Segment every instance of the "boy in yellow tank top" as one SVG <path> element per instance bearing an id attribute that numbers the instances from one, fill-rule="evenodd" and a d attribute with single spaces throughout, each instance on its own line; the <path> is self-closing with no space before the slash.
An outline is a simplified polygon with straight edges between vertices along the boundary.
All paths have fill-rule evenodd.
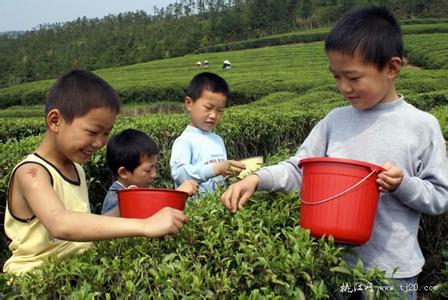
<path id="1" fill-rule="evenodd" d="M 15 167 L 10 179 L 4 225 L 6 234 L 11 241 L 9 245 L 12 255 L 3 266 L 3 272 L 24 273 L 41 264 L 48 256 L 55 255 L 61 258 L 70 255 L 80 253 L 92 245 L 90 241 L 134 236 L 157 237 L 178 232 L 187 221 L 186 216 L 180 210 L 165 208 L 148 219 L 130 219 L 120 218 L 117 207 L 103 216 L 90 213 L 86 180 L 81 164 L 87 162 L 94 153 L 105 145 L 121 105 L 118 96 L 109 84 L 91 72 L 80 70 L 74 70 L 60 77 L 48 94 L 45 109 L 47 129 L 42 141 L 36 150 Z"/>

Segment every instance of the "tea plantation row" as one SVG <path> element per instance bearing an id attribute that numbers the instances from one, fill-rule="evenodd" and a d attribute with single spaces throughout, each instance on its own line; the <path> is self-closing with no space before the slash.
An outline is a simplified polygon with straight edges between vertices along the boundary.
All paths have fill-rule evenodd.
<path id="1" fill-rule="evenodd" d="M 198 53 L 218 52 L 225 51 L 234 51 L 239 50 L 264 47 L 297 43 L 306 43 L 324 40 L 331 28 L 319 28 L 303 31 L 292 32 L 283 34 L 269 36 L 256 39 L 247 40 L 243 41 L 226 43 L 214 45 L 198 49 Z M 440 33 L 444 33 L 448 32 L 448 23 L 443 19 L 426 23 L 418 24 L 403 24 L 401 27 L 404 34 Z"/>
<path id="2" fill-rule="evenodd" d="M 220 74 L 229 82 L 232 89 L 231 103 L 246 103 L 257 99 L 272 92 L 281 91 L 302 92 L 325 83 L 332 83 L 327 66 L 327 59 L 323 50 L 323 42 L 270 47 L 229 52 L 199 54 L 115 68 L 99 70 L 95 72 L 111 83 L 120 95 L 124 103 L 144 101 L 180 101 L 184 98 L 185 88 L 190 80 L 195 74 L 205 69 L 198 69 L 192 66 L 197 61 L 207 59 L 210 63 L 208 70 Z M 54 80 L 46 80 L 0 89 L 0 109 L 16 105 L 27 105 L 43 103 L 47 92 Z M 417 59 L 422 53 L 419 47 L 412 47 L 413 43 L 426 43 L 421 41 L 420 35 L 405 35 L 405 42 L 406 52 L 410 59 L 410 63 L 414 63 L 412 56 L 414 52 Z M 429 55 L 424 55 L 424 59 L 414 61 L 422 67 L 429 67 L 433 64 L 438 64 L 440 69 L 445 67 L 435 62 L 445 60 L 446 56 L 443 51 Z M 430 34 L 431 40 L 425 44 L 427 48 L 433 47 L 437 48 L 446 47 L 448 40 L 445 33 Z M 224 59 L 229 59 L 232 63 L 232 70 L 226 72 L 221 69 L 221 64 Z"/>
<path id="3" fill-rule="evenodd" d="M 424 70 L 404 68 L 397 82 L 397 88 L 399 92 L 405 95 L 407 100 L 424 110 L 430 111 L 433 106 L 439 106 L 448 104 L 448 70 Z M 19 107 L 12 107 L 4 110 L 0 110 L 0 115 L 3 119 L 0 123 L 0 142 L 6 142 L 10 139 L 19 140 L 25 137 L 43 133 L 45 130 L 45 124 L 43 106 L 33 106 L 29 108 Z M 321 76 L 320 82 L 313 78 L 313 84 L 307 87 L 303 86 L 303 91 L 293 86 L 293 82 L 287 82 L 279 83 L 277 87 L 271 87 L 272 91 L 265 90 L 263 93 L 269 94 L 283 86 L 285 91 L 292 90 L 292 95 L 298 93 L 303 94 L 321 91 L 329 91 L 336 92 L 335 85 L 326 70 Z M 256 110 L 271 105 L 270 98 L 266 97 L 264 101 L 260 101 L 255 102 Z M 286 96 L 281 99 L 276 99 L 273 103 L 281 102 L 297 96 Z M 313 102 L 314 106 L 318 107 L 321 103 L 328 99 L 317 99 L 318 102 Z M 168 106 L 168 104 L 174 105 L 173 101 L 171 102 L 161 102 L 157 105 L 164 106 Z M 303 109 L 308 108 L 307 100 L 305 100 L 300 104 Z M 181 102 L 177 102 L 176 106 L 181 106 Z M 124 107 L 125 115 L 128 108 Z M 242 105 L 235 109 L 237 110 L 241 109 Z M 30 117 L 16 117 L 25 115 Z M 138 106 L 145 107 L 143 103 Z M 153 107 L 157 104 L 151 104 Z"/>

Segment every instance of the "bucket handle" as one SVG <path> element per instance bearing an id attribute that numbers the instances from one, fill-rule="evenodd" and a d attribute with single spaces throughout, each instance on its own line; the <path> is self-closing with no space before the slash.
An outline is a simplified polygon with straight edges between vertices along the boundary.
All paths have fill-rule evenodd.
<path id="1" fill-rule="evenodd" d="M 379 171 L 380 170 L 372 170 L 368 175 L 355 184 L 349 188 L 343 191 L 338 194 L 320 201 L 316 202 L 309 202 L 302 200 L 300 201 L 303 203 L 309 205 L 317 205 L 325 203 L 332 200 L 349 192 L 354 189 L 365 181 L 371 176 L 375 173 Z"/>

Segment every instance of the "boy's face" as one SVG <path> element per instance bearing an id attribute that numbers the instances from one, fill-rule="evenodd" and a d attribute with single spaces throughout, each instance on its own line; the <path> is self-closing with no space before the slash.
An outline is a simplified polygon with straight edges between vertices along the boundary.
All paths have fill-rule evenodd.
<path id="1" fill-rule="evenodd" d="M 127 186 L 134 185 L 140 188 L 147 188 L 157 175 L 157 162 L 158 158 L 157 155 L 146 156 L 146 155 L 142 157 L 139 165 L 131 172 L 125 170 L 125 178 L 120 178 Z"/>
<path id="2" fill-rule="evenodd" d="M 329 68 L 336 81 L 337 88 L 342 94 L 351 104 L 354 108 L 361 109 L 368 109 L 380 103 L 390 102 L 399 98 L 394 86 L 394 81 L 400 70 L 401 60 L 397 57 L 392 58 L 383 70 L 379 70 L 376 66 L 364 63 L 358 55 L 348 55 L 337 52 L 329 52 L 328 55 L 330 67 Z"/>
<path id="3" fill-rule="evenodd" d="M 227 100 L 223 93 L 214 93 L 205 89 L 201 94 L 200 98 L 193 102 L 192 98 L 186 97 L 185 104 L 186 109 L 190 112 L 191 116 L 190 125 L 205 131 L 209 131 L 213 129 L 220 121 L 223 116 L 226 103 Z"/>
<path id="4" fill-rule="evenodd" d="M 76 162 L 81 164 L 87 162 L 94 153 L 106 145 L 110 133 L 116 118 L 116 113 L 107 107 L 99 107 L 91 110 L 83 116 L 74 118 L 70 124 L 66 122 L 62 117 L 60 123 L 57 127 L 56 143 L 59 150 L 65 158 L 71 161 Z"/>

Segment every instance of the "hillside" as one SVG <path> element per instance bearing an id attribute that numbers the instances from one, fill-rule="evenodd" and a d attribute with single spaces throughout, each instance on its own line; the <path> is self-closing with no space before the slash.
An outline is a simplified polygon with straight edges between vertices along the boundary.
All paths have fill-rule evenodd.
<path id="1" fill-rule="evenodd" d="M 245 43 L 246 40 L 264 38 L 269 39 L 271 35 L 283 34 L 331 25 L 342 13 L 355 6 L 367 4 L 385 6 L 390 10 L 405 24 L 432 22 L 437 18 L 445 18 L 448 14 L 448 2 L 443 0 L 421 1 L 345 0 L 240 0 L 234 1 L 212 0 L 178 0 L 165 8 L 157 8 L 151 13 L 144 11 L 136 11 L 92 19 L 81 17 L 71 22 L 40 25 L 37 29 L 18 35 L 0 35 L 0 87 L 5 87 L 26 82 L 54 78 L 72 68 L 81 68 L 93 70 L 116 66 L 120 66 L 185 55 L 196 51 L 209 52 L 218 44 L 229 43 Z"/>
<path id="2" fill-rule="evenodd" d="M 113 68 L 97 70 L 96 73 L 110 82 L 120 95 L 123 103 L 165 101 L 181 101 L 188 82 L 195 73 L 205 70 L 194 66 L 195 62 L 208 60 L 210 64 L 207 70 L 215 72 L 221 75 L 230 83 L 232 94 L 230 98 L 232 103 L 246 103 L 274 91 L 289 91 L 300 92 L 322 85 L 322 80 L 327 84 L 332 84 L 332 79 L 326 68 L 327 61 L 321 41 L 308 44 L 295 44 L 276 47 L 268 47 L 227 52 L 219 52 L 187 55 L 182 57 L 152 61 L 145 63 Z M 410 64 L 422 67 L 420 71 L 409 72 L 409 78 L 421 78 L 420 73 L 433 73 L 427 69 L 446 69 L 448 65 L 448 57 L 445 53 L 448 48 L 448 34 L 444 33 L 425 34 L 408 34 L 404 35 L 405 45 L 405 52 Z M 0 89 L 0 109 L 16 105 L 28 105 L 44 103 L 46 93 L 54 80 L 45 80 Z M 232 70 L 225 72 L 221 68 L 224 59 L 229 59 L 232 63 Z"/>

